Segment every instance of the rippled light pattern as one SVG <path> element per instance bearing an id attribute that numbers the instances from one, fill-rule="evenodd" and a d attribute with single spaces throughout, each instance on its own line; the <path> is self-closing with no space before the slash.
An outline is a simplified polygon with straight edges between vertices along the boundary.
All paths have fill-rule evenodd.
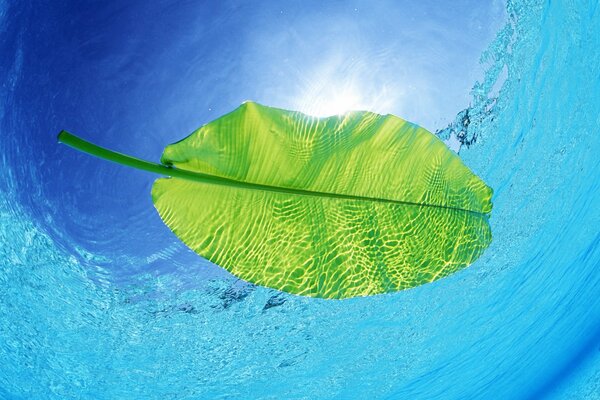
<path id="1" fill-rule="evenodd" d="M 477 259 L 492 240 L 487 216 L 491 209 L 491 189 L 465 166 L 439 139 L 424 129 L 391 115 L 384 116 L 368 112 L 355 112 L 327 118 L 314 118 L 301 113 L 277 109 L 248 102 L 231 113 L 204 126 L 185 139 L 166 148 L 160 161 L 180 169 L 288 191 L 273 191 L 163 178 L 155 183 L 152 191 L 153 201 L 163 220 L 190 248 L 246 281 L 297 294 L 328 298 L 345 298 L 397 291 L 430 282 L 463 268 Z"/>

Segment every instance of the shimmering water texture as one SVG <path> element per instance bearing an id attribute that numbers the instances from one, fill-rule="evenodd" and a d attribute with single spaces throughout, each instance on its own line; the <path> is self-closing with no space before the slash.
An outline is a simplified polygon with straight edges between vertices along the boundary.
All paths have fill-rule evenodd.
<path id="1" fill-rule="evenodd" d="M 597 0 L 509 0 L 492 28 L 485 12 L 492 2 L 458 0 L 454 2 L 394 1 L 160 2 L 85 2 L 66 0 L 58 2 L 0 2 L 0 315 L 0 400 L 69 399 L 310 400 L 357 399 L 498 400 L 600 400 L 600 6 Z M 284 109 L 308 110 L 292 101 L 313 79 L 313 68 L 336 89 L 339 81 L 395 98 L 391 108 L 357 108 L 403 116 L 446 138 L 464 142 L 459 158 L 494 190 L 490 226 L 494 240 L 472 265 L 442 279 L 407 290 L 338 301 L 297 295 L 246 283 L 197 255 L 164 225 L 150 195 L 156 175 L 100 160 L 56 144 L 56 132 L 66 129 L 105 147 L 155 161 L 166 146 L 251 99 Z M 347 198 L 293 202 L 280 192 L 251 194 L 203 183 L 160 179 L 155 189 L 160 204 L 174 192 L 203 188 L 201 214 L 215 231 L 223 231 L 230 213 L 245 222 L 240 205 L 259 214 L 264 197 L 272 201 L 271 213 L 251 218 L 266 228 L 295 216 L 311 235 L 338 240 L 333 232 L 320 231 L 301 218 L 306 209 L 323 212 L 342 243 L 360 232 L 342 230 L 352 217 L 331 204 L 357 209 L 356 217 L 386 218 L 394 207 L 415 215 L 415 224 L 400 222 L 397 235 L 429 228 L 416 222 L 436 209 L 385 205 L 369 208 Z M 234 249 L 242 243 L 257 254 L 264 251 L 248 242 L 260 231 L 232 232 L 243 240 L 237 243 L 216 243 L 229 237 L 199 232 L 198 244 L 207 248 Z M 375 158 L 368 163 L 356 160 L 357 171 L 385 182 L 371 185 L 383 191 L 395 177 L 366 170 L 386 161 Z M 299 167 L 275 159 L 291 184 Z M 185 160 L 175 144 L 164 156 L 183 166 Z M 233 165 L 219 172 L 235 175 L 273 170 L 269 164 L 256 171 L 235 170 Z M 475 68 L 481 52 L 482 75 L 473 77 L 457 67 Z M 301 147 L 288 147 L 276 153 L 310 157 Z M 296 228 L 277 242 L 297 246 Z M 175 210 L 162 217 L 185 228 Z M 220 159 L 196 167 L 207 170 L 225 163 Z M 445 228 L 450 217 L 434 215 Z M 473 97 L 456 95 L 459 85 Z M 216 193 L 225 207 L 211 204 Z M 220 153 L 204 142 L 209 154 Z"/>
<path id="2" fill-rule="evenodd" d="M 406 289 L 443 277 L 473 262 L 490 243 L 491 237 L 488 221 L 492 191 L 476 176 L 436 137 L 422 128 L 391 115 L 383 116 L 368 112 L 353 112 L 340 116 L 317 118 L 247 102 L 235 111 L 204 126 L 185 139 L 166 148 L 161 161 L 179 169 L 231 179 L 233 184 L 220 185 L 170 178 L 157 180 L 152 191 L 153 201 L 163 220 L 191 249 L 247 281 L 296 294 L 329 298 L 363 296 Z M 236 181 L 265 186 L 263 188 L 235 187 Z"/>

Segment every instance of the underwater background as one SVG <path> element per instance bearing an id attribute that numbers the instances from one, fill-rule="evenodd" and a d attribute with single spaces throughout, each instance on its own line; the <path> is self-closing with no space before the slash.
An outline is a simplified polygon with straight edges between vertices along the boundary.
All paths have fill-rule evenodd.
<path id="1" fill-rule="evenodd" d="M 302 1 L 0 2 L 0 399 L 538 399 L 600 399 L 600 4 L 595 0 L 481 2 L 387 1 L 355 1 L 341 2 Z M 298 297 L 243 283 L 192 253 L 163 225 L 151 202 L 150 189 L 155 176 L 89 157 L 56 143 L 56 134 L 63 128 L 103 146 L 157 162 L 164 147 L 247 100 L 322 116 L 355 108 L 399 115 L 455 142 L 462 141 L 461 158 L 495 190 L 491 223 L 494 240 L 482 257 L 469 268 L 436 282 L 394 294 L 337 301 Z"/>

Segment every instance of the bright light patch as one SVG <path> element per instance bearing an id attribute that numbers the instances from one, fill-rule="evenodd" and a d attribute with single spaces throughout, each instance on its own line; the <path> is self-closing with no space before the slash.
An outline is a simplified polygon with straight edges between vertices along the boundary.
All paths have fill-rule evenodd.
<path id="1" fill-rule="evenodd" d="M 397 101 L 397 93 L 392 95 L 386 86 L 373 82 L 375 77 L 369 74 L 367 66 L 360 63 L 353 64 L 351 68 L 342 68 L 343 64 L 333 61 L 310 74 L 299 94 L 295 96 L 296 100 L 295 109 L 309 115 L 320 117 L 324 117 L 343 114 L 349 111 L 371 111 L 383 113 L 391 112 L 392 107 Z"/>
<path id="2" fill-rule="evenodd" d="M 340 115 L 352 110 L 365 110 L 369 108 L 362 99 L 360 91 L 353 87 L 351 87 L 329 83 L 325 85 L 318 85 L 309 89 L 302 97 L 298 106 L 299 111 L 318 117 L 324 117 L 334 115 Z"/>

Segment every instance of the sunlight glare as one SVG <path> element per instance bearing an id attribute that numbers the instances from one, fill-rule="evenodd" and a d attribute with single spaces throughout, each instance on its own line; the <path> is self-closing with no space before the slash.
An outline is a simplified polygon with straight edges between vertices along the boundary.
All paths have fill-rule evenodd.
<path id="1" fill-rule="evenodd" d="M 364 70 L 340 72 L 335 63 L 331 63 L 316 71 L 307 79 L 305 84 L 296 98 L 295 109 L 312 116 L 321 117 L 344 114 L 349 111 L 370 111 L 384 113 L 390 112 L 398 101 L 398 92 L 393 96 L 385 85 L 376 84 L 370 76 Z"/>
<path id="2" fill-rule="evenodd" d="M 340 115 L 353 110 L 364 110 L 368 109 L 361 97 L 360 92 L 352 87 L 341 87 L 336 90 L 332 85 L 328 85 L 328 87 L 317 90 L 310 90 L 304 95 L 298 110 L 310 115 L 320 117 L 325 117 L 335 115 Z"/>

